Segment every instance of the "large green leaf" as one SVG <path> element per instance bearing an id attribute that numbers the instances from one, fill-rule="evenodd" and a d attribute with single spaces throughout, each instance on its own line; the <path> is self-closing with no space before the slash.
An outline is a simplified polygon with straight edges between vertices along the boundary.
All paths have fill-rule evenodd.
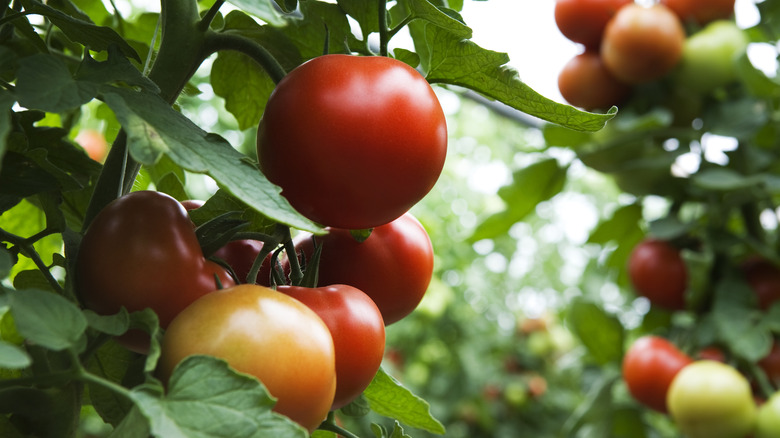
<path id="1" fill-rule="evenodd" d="M 372 410 L 378 413 L 395 419 L 409 426 L 439 434 L 445 434 L 445 427 L 430 414 L 430 407 L 427 402 L 415 395 L 392 377 L 380 369 L 369 386 L 365 391 L 364 395 Z"/>
<path id="2" fill-rule="evenodd" d="M 613 362 L 617 362 L 622 358 L 625 333 L 622 325 L 616 316 L 608 313 L 600 306 L 595 303 L 581 299 L 576 299 L 569 305 L 567 321 L 572 331 L 582 342 L 596 362 L 603 365 Z"/>
<path id="3" fill-rule="evenodd" d="M 61 350 L 76 346 L 82 338 L 87 326 L 87 321 L 77 306 L 60 295 L 40 290 L 30 289 L 31 290 L 16 291 L 11 294 L 11 311 L 19 333 L 32 343 L 54 350 Z"/>

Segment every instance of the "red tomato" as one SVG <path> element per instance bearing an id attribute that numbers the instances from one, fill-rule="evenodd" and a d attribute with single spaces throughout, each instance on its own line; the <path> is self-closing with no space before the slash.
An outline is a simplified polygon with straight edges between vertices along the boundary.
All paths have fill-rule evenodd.
<path id="1" fill-rule="evenodd" d="M 601 54 L 607 68 L 621 81 L 632 84 L 644 83 L 659 79 L 671 72 L 681 59 L 686 36 L 685 29 L 676 14 L 668 8 L 660 4 L 656 4 L 650 7 L 644 7 L 637 4 L 631 4 L 619 10 L 605 29 L 601 46 Z"/>
<path id="2" fill-rule="evenodd" d="M 302 303 L 284 294 L 256 285 L 240 285 L 203 296 L 185 309 L 172 321 L 165 333 L 157 373 L 164 382 L 168 382 L 177 364 L 190 355 L 209 355 L 224 359 L 234 370 L 257 377 L 277 400 L 273 410 L 294 420 L 311 432 L 324 420 L 332 404 L 336 386 L 335 357 L 334 343 L 326 325 L 314 312 Z"/>
<path id="3" fill-rule="evenodd" d="M 428 193 L 437 180 L 443 167 L 447 145 L 447 131 L 445 117 L 437 98 L 429 84 L 416 70 L 395 59 L 375 56 L 365 57 L 333 54 L 315 58 L 292 70 L 277 86 L 268 100 L 258 131 L 257 143 L 260 167 L 269 180 L 282 188 L 282 193 L 299 212 L 322 225 L 348 229 L 367 229 L 387 223 L 399 217 Z"/>
<path id="4" fill-rule="evenodd" d="M 381 312 L 386 325 L 392 324 L 406 316 L 414 310 L 423 298 L 431 279 L 433 271 L 433 250 L 428 234 L 416 218 L 408 213 L 390 223 L 375 228 L 365 241 L 359 242 L 345 229 L 330 229 L 327 235 L 315 237 L 322 247 L 318 281 L 318 285 L 347 284 L 355 287 L 362 291 L 374 301 Z M 310 256 L 314 247 L 310 237 L 296 242 L 296 249 Z"/>
<path id="5" fill-rule="evenodd" d="M 336 375 L 337 386 L 331 409 L 335 410 L 349 404 L 367 388 L 381 365 L 385 346 L 385 329 L 381 314 L 372 300 L 365 294 L 352 286 L 342 285 L 333 285 L 319 288 L 310 288 L 291 286 L 279 286 L 277 290 L 302 302 L 314 311 L 324 321 L 332 336 L 335 349 Z"/>
<path id="6" fill-rule="evenodd" d="M 780 298 L 780 268 L 768 260 L 758 257 L 753 257 L 744 262 L 741 267 L 745 279 L 754 291 L 758 300 L 759 308 L 766 310 L 775 302 Z"/>
<path id="7" fill-rule="evenodd" d="M 708 23 L 715 20 L 731 18 L 734 14 L 735 0 L 661 0 L 661 3 L 665 5 L 672 10 L 685 22 L 692 21 L 700 25 Z"/>
<path id="8" fill-rule="evenodd" d="M 556 24 L 563 35 L 575 42 L 583 44 L 589 49 L 599 49 L 604 29 L 608 22 L 617 12 L 622 7 L 633 2 L 633 0 L 557 0 L 554 11 Z"/>
<path id="9" fill-rule="evenodd" d="M 687 268 L 677 248 L 664 241 L 652 239 L 648 239 L 636 246 L 629 257 L 628 266 L 628 272 L 631 283 L 639 294 L 649 299 L 651 303 L 672 310 L 681 310 L 685 308 L 685 296 L 688 280 Z"/>
<path id="10" fill-rule="evenodd" d="M 776 341 L 767 356 L 763 358 L 757 363 L 759 366 L 765 373 L 770 382 L 776 387 L 780 386 L 780 346 Z"/>
<path id="11" fill-rule="evenodd" d="M 182 205 L 173 198 L 163 193 L 151 191 L 140 191 L 128 194 L 112 202 L 98 214 L 84 235 L 78 255 L 76 270 L 76 285 L 79 296 L 86 307 L 100 314 L 114 314 L 124 307 L 129 311 L 138 311 L 149 307 L 157 313 L 161 327 L 165 328 L 178 313 L 198 298 L 217 289 L 216 276 L 224 287 L 234 286 L 234 281 L 222 267 L 205 259 L 194 232 L 194 227 Z M 142 351 L 146 348 L 143 344 L 127 346 Z"/>
<path id="12" fill-rule="evenodd" d="M 655 336 L 644 336 L 634 342 L 624 356 L 622 366 L 623 377 L 631 394 L 636 400 L 653 409 L 660 412 L 667 412 L 666 398 L 668 390 L 674 378 L 681 369 L 694 361 L 670 342 L 663 338 Z"/>
<path id="13" fill-rule="evenodd" d="M 558 86 L 561 94 L 569 104 L 588 110 L 607 109 L 614 105 L 620 104 L 627 98 L 631 91 L 631 86 L 620 81 L 605 67 L 600 55 L 596 52 L 587 51 L 572 58 L 563 68 L 558 77 Z"/>
<path id="14" fill-rule="evenodd" d="M 86 129 L 78 133 L 74 141 L 82 147 L 91 159 L 103 163 L 108 153 L 109 145 L 103 134 L 96 130 L 90 129 Z"/>

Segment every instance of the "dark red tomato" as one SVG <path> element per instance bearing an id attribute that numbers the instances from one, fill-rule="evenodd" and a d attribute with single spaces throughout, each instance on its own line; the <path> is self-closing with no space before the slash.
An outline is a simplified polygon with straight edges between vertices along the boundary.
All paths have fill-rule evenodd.
<path id="1" fill-rule="evenodd" d="M 767 377 L 776 387 L 780 385 L 780 346 L 775 341 L 768 355 L 761 359 L 758 363 L 759 367 L 765 372 Z"/>
<path id="2" fill-rule="evenodd" d="M 447 149 L 447 131 L 445 117 L 434 91 L 418 72 L 404 63 L 391 58 L 374 56 L 365 57 L 333 54 L 315 58 L 292 70 L 277 86 L 269 98 L 258 131 L 257 142 L 260 167 L 269 180 L 282 188 L 282 193 L 301 214 L 323 225 L 348 229 L 367 229 L 387 223 L 399 217 L 428 193 L 441 173 Z"/>
<path id="3" fill-rule="evenodd" d="M 755 292 L 758 302 L 760 308 L 766 310 L 775 302 L 780 298 L 780 268 L 771 262 L 763 258 L 757 257 L 753 257 L 744 262 L 741 266 L 742 271 L 745 279 Z"/>
<path id="4" fill-rule="evenodd" d="M 124 307 L 131 312 L 151 308 L 158 315 L 161 327 L 165 328 L 180 311 L 198 298 L 217 289 L 216 276 L 224 287 L 234 286 L 234 281 L 222 267 L 205 259 L 194 232 L 194 228 L 184 208 L 177 200 L 163 193 L 151 191 L 140 191 L 128 194 L 112 202 L 98 214 L 84 235 L 77 258 L 76 285 L 79 296 L 85 306 L 100 314 L 114 314 Z M 147 347 L 141 343 L 127 346 L 142 352 Z"/>
<path id="5" fill-rule="evenodd" d="M 696 356 L 696 360 L 708 360 L 720 362 L 726 362 L 726 357 L 724 353 L 720 348 L 716 347 L 706 347 L 698 352 Z"/>
<path id="6" fill-rule="evenodd" d="M 661 2 L 672 10 L 685 22 L 691 21 L 699 25 L 703 25 L 718 19 L 728 19 L 734 15 L 735 0 L 661 0 Z"/>
<path id="7" fill-rule="evenodd" d="M 687 365 L 694 361 L 666 339 L 656 336 L 644 336 L 634 342 L 624 356 L 622 366 L 623 377 L 632 396 L 641 403 L 659 412 L 668 412 L 666 403 L 667 393 L 672 381 L 679 371 Z"/>
<path id="8" fill-rule="evenodd" d="M 240 282 L 245 282 L 255 260 L 261 251 L 264 245 L 262 241 L 247 239 L 242 239 L 229 242 L 221 248 L 214 252 L 213 256 L 222 260 L 231 268 Z M 270 256 L 263 261 L 258 272 L 255 283 L 261 285 L 266 286 L 270 286 Z M 202 206 L 205 202 L 198 200 L 186 200 L 181 203 L 188 211 L 196 209 Z"/>
<path id="9" fill-rule="evenodd" d="M 632 84 L 644 83 L 660 79 L 672 71 L 681 59 L 686 36 L 685 29 L 676 14 L 668 8 L 659 3 L 649 7 L 632 4 L 620 9 L 606 27 L 601 44 L 601 55 L 607 68 L 621 81 Z"/>
<path id="10" fill-rule="evenodd" d="M 572 41 L 583 44 L 589 49 L 599 49 L 604 29 L 608 22 L 617 12 L 622 7 L 633 2 L 633 0 L 557 0 L 555 6 L 555 21 L 562 34 Z"/>
<path id="11" fill-rule="evenodd" d="M 558 84 L 559 90 L 564 99 L 570 104 L 587 110 L 606 109 L 623 102 L 631 92 L 631 86 L 620 81 L 606 68 L 600 56 L 597 52 L 586 51 L 573 57 L 563 68 L 558 77 Z"/>
<path id="12" fill-rule="evenodd" d="M 628 272 L 630 280 L 637 293 L 647 298 L 653 304 L 672 310 L 681 310 L 685 308 L 685 293 L 687 289 L 688 281 L 687 267 L 678 249 L 664 241 L 653 239 L 647 239 L 634 248 L 629 258 L 628 265 Z"/>
<path id="13" fill-rule="evenodd" d="M 423 298 L 431 279 L 433 271 L 433 248 L 428 234 L 416 218 L 408 212 L 391 223 L 374 228 L 370 236 L 362 242 L 358 242 L 347 229 L 330 229 L 327 235 L 315 237 L 322 250 L 319 265 L 319 285 L 338 284 L 348 284 L 357 288 L 369 296 L 374 301 L 381 312 L 386 326 L 405 317 L 415 309 Z M 313 252 L 314 244 L 310 238 L 297 241 L 296 246 L 299 252 L 309 255 Z"/>
<path id="14" fill-rule="evenodd" d="M 310 308 L 322 319 L 332 335 L 335 351 L 336 381 L 336 390 L 331 410 L 338 409 L 348 404 L 358 397 L 369 385 L 381 365 L 385 346 L 385 328 L 380 311 L 368 296 L 354 287 L 345 285 L 333 285 L 319 288 L 309 288 L 293 286 L 279 286 L 277 290 L 300 301 Z"/>

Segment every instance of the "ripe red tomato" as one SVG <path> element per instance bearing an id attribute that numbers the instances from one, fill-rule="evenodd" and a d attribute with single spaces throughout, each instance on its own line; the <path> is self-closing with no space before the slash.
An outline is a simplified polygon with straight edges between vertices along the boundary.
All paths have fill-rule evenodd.
<path id="1" fill-rule="evenodd" d="M 327 287 L 313 288 L 290 286 L 279 286 L 277 290 L 302 302 L 314 311 L 324 321 L 332 336 L 335 349 L 336 377 L 337 386 L 331 410 L 335 410 L 349 404 L 367 388 L 381 365 L 385 346 L 385 328 L 380 311 L 371 299 L 361 291 L 349 285 L 332 285 Z"/>
<path id="2" fill-rule="evenodd" d="M 758 361 L 758 365 L 765 373 L 770 382 L 777 387 L 780 383 L 780 346 L 776 341 L 767 356 Z"/>
<path id="3" fill-rule="evenodd" d="M 573 57 L 563 68 L 558 77 L 558 84 L 559 90 L 564 99 L 570 104 L 587 110 L 606 109 L 623 102 L 631 92 L 631 86 L 620 81 L 605 67 L 600 55 L 596 52 L 587 51 Z"/>
<path id="4" fill-rule="evenodd" d="M 622 366 L 623 377 L 632 396 L 638 401 L 659 412 L 667 412 L 667 392 L 672 381 L 679 371 L 694 361 L 666 339 L 656 336 L 644 336 L 634 342 L 624 356 Z"/>
<path id="5" fill-rule="evenodd" d="M 362 242 L 358 242 L 347 229 L 330 229 L 328 234 L 316 237 L 318 244 L 322 246 L 319 268 L 318 285 L 347 284 L 355 287 L 362 291 L 374 301 L 381 312 L 386 326 L 403 318 L 413 311 L 423 298 L 431 279 L 433 271 L 433 249 L 428 234 L 416 218 L 408 212 L 391 223 L 374 228 L 370 236 Z M 314 244 L 311 238 L 296 241 L 297 251 L 309 255 L 313 253 Z"/>
<path id="6" fill-rule="evenodd" d="M 554 14 L 556 23 L 562 34 L 572 41 L 583 44 L 589 49 L 599 49 L 604 29 L 608 22 L 617 12 L 622 7 L 633 2 L 633 0 L 556 0 Z"/>
<path id="7" fill-rule="evenodd" d="M 332 404 L 336 386 L 335 357 L 333 340 L 325 323 L 310 309 L 302 303 L 284 294 L 256 285 L 240 285 L 203 296 L 185 309 L 172 321 L 165 333 L 162 343 L 162 350 L 157 372 L 163 382 L 168 382 L 176 365 L 190 355 L 209 355 L 224 359 L 235 370 L 257 377 L 277 400 L 273 410 L 294 420 L 310 431 L 314 430 L 326 416 Z"/>
<path id="8" fill-rule="evenodd" d="M 766 310 L 775 302 L 780 298 L 780 267 L 763 258 L 757 257 L 752 257 L 741 264 L 741 269 L 745 279 L 754 291 L 758 300 L 759 308 Z"/>
<path id="9" fill-rule="evenodd" d="M 607 68 L 619 79 L 626 83 L 635 84 L 653 81 L 661 78 L 673 70 L 681 58 L 686 37 L 685 29 L 676 14 L 668 8 L 660 4 L 656 4 L 650 7 L 644 7 L 637 4 L 632 4 L 621 8 L 605 28 L 601 46 L 601 54 Z"/>
<path id="10" fill-rule="evenodd" d="M 685 296 L 688 280 L 687 267 L 678 249 L 663 240 L 647 239 L 634 248 L 629 258 L 628 265 L 628 272 L 631 283 L 639 294 L 649 299 L 651 303 L 671 310 L 681 310 L 685 308 Z"/>
<path id="11" fill-rule="evenodd" d="M 91 159 L 103 163 L 108 153 L 109 145 L 103 134 L 99 131 L 92 129 L 86 129 L 79 132 L 75 138 L 75 142 L 82 147 Z"/>
<path id="12" fill-rule="evenodd" d="M 216 276 L 224 287 L 234 286 L 234 281 L 222 267 L 205 259 L 194 232 L 194 228 L 186 211 L 178 201 L 162 192 L 140 191 L 128 194 L 112 202 L 98 214 L 84 235 L 78 255 L 76 269 L 76 289 L 84 305 L 100 314 L 114 314 L 124 307 L 129 311 L 138 311 L 149 307 L 157 313 L 161 327 L 165 328 L 180 311 L 201 296 L 217 289 Z M 131 343 L 128 347 L 142 351 L 146 348 L 140 339 L 138 344 Z"/>
<path id="13" fill-rule="evenodd" d="M 374 56 L 366 57 L 333 54 L 315 58 L 292 70 L 277 86 L 268 100 L 258 131 L 257 142 L 260 167 L 269 180 L 282 188 L 282 193 L 299 212 L 316 222 L 329 226 L 348 229 L 367 229 L 387 223 L 399 217 L 428 193 L 438 179 L 444 164 L 447 145 L 447 131 L 445 117 L 438 100 L 429 84 L 417 71 L 400 61 L 391 58 Z"/>
<path id="14" fill-rule="evenodd" d="M 692 21 L 697 24 L 702 25 L 718 19 L 728 19 L 734 15 L 735 0 L 661 0 L 661 3 L 665 5 L 676 13 L 681 20 L 685 22 Z"/>

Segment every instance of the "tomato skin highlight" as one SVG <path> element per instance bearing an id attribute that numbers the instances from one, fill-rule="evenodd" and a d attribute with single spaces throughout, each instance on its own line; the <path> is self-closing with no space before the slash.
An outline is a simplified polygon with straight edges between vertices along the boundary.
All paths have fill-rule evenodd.
<path id="1" fill-rule="evenodd" d="M 331 410 L 338 409 L 350 403 L 366 389 L 373 379 L 381 364 L 385 347 L 385 328 L 380 311 L 371 299 L 361 291 L 349 285 L 331 285 L 326 287 L 312 288 L 293 286 L 279 286 L 277 290 L 304 303 L 322 318 L 332 335 L 335 349 L 336 377 L 337 386 Z"/>
<path id="2" fill-rule="evenodd" d="M 224 288 L 236 284 L 224 268 L 205 259 L 194 232 L 194 227 L 185 210 L 177 200 L 163 193 L 151 191 L 140 191 L 130 193 L 111 202 L 95 218 L 82 239 L 76 266 L 76 290 L 85 307 L 103 315 L 114 314 L 124 307 L 131 312 L 151 308 L 158 316 L 161 327 L 165 328 L 178 313 L 198 298 L 217 289 L 215 274 Z M 143 345 L 130 345 L 134 349 L 144 350 Z"/>
<path id="3" fill-rule="evenodd" d="M 565 64 L 558 77 L 558 85 L 560 93 L 569 104 L 591 111 L 598 109 L 607 109 L 614 105 L 620 104 L 627 98 L 631 91 L 631 86 L 620 81 L 605 67 L 599 53 L 587 51 L 575 56 Z"/>
<path id="4" fill-rule="evenodd" d="M 269 180 L 282 188 L 282 193 L 301 214 L 322 225 L 348 229 L 367 229 L 387 223 L 399 217 L 427 194 L 436 182 L 443 168 L 447 146 L 447 132 L 445 116 L 433 89 L 417 71 L 395 59 L 376 56 L 365 57 L 333 54 L 317 57 L 295 68 L 282 79 L 270 96 L 258 129 L 257 145 L 260 168 Z"/>
<path id="5" fill-rule="evenodd" d="M 679 250 L 668 243 L 657 239 L 647 239 L 636 246 L 629 257 L 628 270 L 630 280 L 636 291 L 641 295 L 647 298 L 652 303 L 670 310 L 681 310 L 685 308 L 685 294 L 688 283 L 688 276 L 686 264 L 680 255 Z"/>
<path id="6" fill-rule="evenodd" d="M 358 242 L 347 229 L 330 229 L 328 234 L 316 237 L 318 244 L 322 246 L 319 264 L 318 285 L 347 284 L 361 290 L 374 301 L 382 314 L 386 326 L 403 319 L 417 307 L 424 296 L 433 274 L 433 249 L 429 236 L 420 222 L 411 213 L 407 213 L 391 223 L 374 228 L 369 237 L 363 242 Z M 296 242 L 296 249 L 308 257 L 314 250 L 314 243 L 310 237 Z"/>
<path id="7" fill-rule="evenodd" d="M 277 400 L 273 410 L 296 421 L 311 432 L 324 420 L 332 404 L 336 386 L 335 357 L 333 340 L 325 323 L 306 305 L 286 295 L 259 285 L 241 285 L 207 294 L 182 311 L 171 323 L 165 333 L 157 373 L 163 382 L 168 382 L 176 365 L 190 355 L 209 355 L 224 359 L 235 370 L 257 377 Z"/>
<path id="8" fill-rule="evenodd" d="M 605 65 L 619 80 L 631 84 L 645 83 L 660 79 L 672 71 L 681 59 L 686 35 L 684 27 L 677 16 L 668 8 L 660 4 L 656 4 L 650 7 L 644 7 L 637 4 L 630 4 L 619 10 L 605 28 L 600 50 Z"/>
<path id="9" fill-rule="evenodd" d="M 659 412 L 667 413 L 667 393 L 674 378 L 683 368 L 694 361 L 666 339 L 656 336 L 645 336 L 636 340 L 625 354 L 622 364 L 623 377 L 628 387 L 629 391 L 636 400 Z"/>
<path id="10" fill-rule="evenodd" d="M 583 44 L 587 49 L 595 50 L 599 48 L 604 30 L 608 22 L 617 12 L 622 7 L 633 2 L 633 0 L 557 0 L 555 5 L 554 14 L 556 24 L 563 35 L 572 41 Z"/>

